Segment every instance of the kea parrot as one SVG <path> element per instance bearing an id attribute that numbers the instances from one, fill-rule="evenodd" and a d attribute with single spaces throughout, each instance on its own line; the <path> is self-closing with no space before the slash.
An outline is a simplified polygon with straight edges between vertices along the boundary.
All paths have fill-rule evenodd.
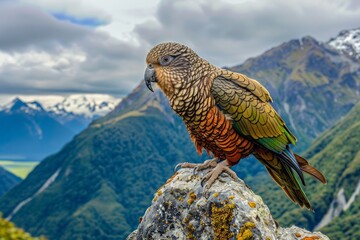
<path id="1" fill-rule="evenodd" d="M 180 167 L 198 170 L 212 168 L 203 178 L 205 190 L 210 188 L 219 175 L 223 172 L 228 173 L 231 177 L 236 178 L 236 174 L 230 168 L 238 163 L 241 159 L 253 154 L 266 168 L 271 177 L 283 190 L 289 198 L 300 206 L 312 209 L 311 205 L 294 173 L 296 172 L 303 185 L 305 185 L 303 171 L 325 184 L 326 180 L 321 172 L 309 164 L 307 160 L 292 152 L 290 144 L 295 145 L 297 139 L 291 132 L 283 120 L 271 105 L 272 99 L 267 89 L 257 81 L 242 74 L 219 68 L 200 57 L 191 49 L 184 45 L 170 42 L 158 44 L 150 50 L 146 58 L 147 67 L 145 73 L 144 80 L 148 88 L 153 92 L 152 82 L 156 82 L 168 99 L 171 107 L 183 120 L 197 151 L 201 155 L 204 148 L 208 153 L 212 153 L 215 158 L 204 162 L 203 164 L 181 163 Z"/>

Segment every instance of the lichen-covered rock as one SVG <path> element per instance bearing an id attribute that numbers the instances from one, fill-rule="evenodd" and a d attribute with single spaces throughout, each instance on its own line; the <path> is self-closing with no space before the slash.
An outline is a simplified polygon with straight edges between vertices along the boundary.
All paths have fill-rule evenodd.
<path id="1" fill-rule="evenodd" d="M 202 178 L 207 171 L 203 171 L 199 172 L 194 175 L 192 169 L 181 169 L 162 186 L 156 193 L 151 206 L 147 209 L 138 228 L 128 238 L 128 240 L 152 239 L 156 240 L 163 239 L 198 239 L 207 240 L 211 239 L 218 240 L 233 239 L 237 240 L 258 239 L 297 239 L 301 240 L 320 239 L 328 239 L 326 236 L 318 232 L 314 233 L 296 227 L 284 228 L 277 226 L 268 208 L 259 196 L 255 195 L 243 181 L 239 179 L 235 181 L 225 173 L 220 176 L 208 191 L 204 193 L 204 189 L 201 185 Z"/>

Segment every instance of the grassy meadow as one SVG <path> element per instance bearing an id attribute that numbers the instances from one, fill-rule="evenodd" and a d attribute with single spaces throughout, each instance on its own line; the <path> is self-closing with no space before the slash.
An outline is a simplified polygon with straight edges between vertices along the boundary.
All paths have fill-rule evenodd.
<path id="1" fill-rule="evenodd" d="M 39 162 L 40 161 L 28 161 L 10 160 L 0 160 L 0 166 L 1 166 L 12 173 L 19 177 L 23 179 L 28 175 Z"/>

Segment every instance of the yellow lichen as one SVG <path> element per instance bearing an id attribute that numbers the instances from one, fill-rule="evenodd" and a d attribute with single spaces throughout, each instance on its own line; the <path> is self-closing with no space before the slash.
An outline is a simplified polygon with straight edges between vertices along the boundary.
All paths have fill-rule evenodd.
<path id="1" fill-rule="evenodd" d="M 253 234 L 250 229 L 245 229 L 240 236 L 238 233 L 237 238 L 237 240 L 250 240 L 252 238 Z"/>
<path id="2" fill-rule="evenodd" d="M 174 173 L 176 174 L 172 174 L 174 175 L 170 177 L 166 182 L 166 184 L 171 182 L 178 174 L 178 172 Z"/>
<path id="3" fill-rule="evenodd" d="M 305 237 L 301 239 L 303 240 L 316 240 L 321 238 L 317 236 L 308 236 L 310 237 Z"/>
<path id="4" fill-rule="evenodd" d="M 187 225 L 187 231 L 188 229 L 187 235 L 186 237 L 188 237 L 185 239 L 194 240 L 197 238 L 193 235 L 195 231 L 196 230 L 194 226 L 190 223 L 190 224 Z"/>
<path id="5" fill-rule="evenodd" d="M 234 199 L 234 195 L 233 197 L 232 195 L 228 197 L 231 201 L 232 200 Z"/>
<path id="6" fill-rule="evenodd" d="M 194 201 L 196 198 L 196 194 L 194 192 L 190 192 L 188 202 L 187 200 L 188 205 L 191 205 Z"/>
<path id="7" fill-rule="evenodd" d="M 218 198 L 219 193 L 217 192 L 212 195 L 216 198 L 217 196 Z"/>
<path id="8" fill-rule="evenodd" d="M 157 201 L 158 198 L 161 194 L 162 196 L 162 191 L 160 187 L 156 193 L 155 198 L 154 196 L 153 202 Z"/>
<path id="9" fill-rule="evenodd" d="M 236 239 L 239 240 L 250 240 L 253 236 L 251 229 L 256 227 L 255 223 L 251 222 L 246 222 L 240 229 L 239 233 L 237 235 Z"/>
<path id="10" fill-rule="evenodd" d="M 301 234 L 298 232 L 296 232 L 295 235 L 297 238 L 301 237 Z"/>
<path id="11" fill-rule="evenodd" d="M 14 223 L 10 222 L 7 220 L 2 218 L 1 213 L 0 215 L 0 239 L 5 240 L 45 240 L 45 238 L 43 237 L 33 237 L 22 229 L 17 227 Z"/>
<path id="12" fill-rule="evenodd" d="M 246 222 L 245 225 L 247 228 L 255 228 L 256 224 L 255 226 L 255 223 L 251 222 Z"/>
<path id="13" fill-rule="evenodd" d="M 230 230 L 230 226 L 234 216 L 233 214 L 233 210 L 236 206 L 233 204 L 228 204 L 219 207 L 214 204 L 213 206 L 212 204 L 211 215 L 211 221 L 214 232 L 214 240 L 221 240 L 230 239 L 234 235 Z"/>
<path id="14" fill-rule="evenodd" d="M 251 201 L 247 203 L 249 204 L 248 205 L 252 208 L 256 208 L 256 203 Z"/>

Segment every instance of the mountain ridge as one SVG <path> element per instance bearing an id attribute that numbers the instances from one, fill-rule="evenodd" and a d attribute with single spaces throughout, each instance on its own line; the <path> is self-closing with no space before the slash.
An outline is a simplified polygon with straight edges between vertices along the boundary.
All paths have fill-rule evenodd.
<path id="1" fill-rule="evenodd" d="M 15 175 L 10 172 L 6 170 L 2 167 L 0 165 L 0 196 L 4 195 L 7 192 L 17 184 L 22 181 L 21 180 L 21 179 Z"/>
<path id="2" fill-rule="evenodd" d="M 0 105 L 0 111 L 9 110 L 15 102 L 21 101 L 29 106 L 34 105 L 33 108 L 36 109 L 36 106 L 54 115 L 58 115 L 62 116 L 67 115 L 76 115 L 81 116 L 92 119 L 100 117 L 105 115 L 114 109 L 122 99 L 116 98 L 110 95 L 104 94 L 72 94 L 65 97 L 56 96 L 52 98 L 49 95 L 46 99 L 44 96 L 35 97 L 37 96 L 25 97 L 19 96 L 13 98 L 10 102 Z"/>
<path id="3" fill-rule="evenodd" d="M 62 151 L 46 159 L 19 185 L 5 196 L 6 200 L 1 201 L 0 207 L 6 217 L 10 215 L 23 201 L 34 196 L 31 201 L 24 205 L 12 218 L 17 224 L 31 232 L 35 232 L 60 239 L 67 239 L 88 234 L 90 229 L 93 239 L 105 238 L 110 239 L 124 238 L 130 229 L 132 225 L 136 224 L 143 208 L 147 206 L 147 201 L 143 198 L 143 194 L 151 194 L 161 182 L 162 176 L 165 170 L 170 174 L 175 164 L 186 155 L 197 156 L 185 131 L 179 132 L 177 125 L 183 123 L 178 119 L 168 120 L 164 114 L 166 110 L 159 108 L 160 104 L 150 103 L 156 100 L 159 95 L 150 93 L 144 85 L 138 88 L 148 105 L 139 110 L 125 109 L 127 115 L 120 119 L 116 115 L 112 118 L 106 117 L 95 121 L 88 129 L 76 136 L 71 144 L 67 144 Z M 34 195 L 49 178 L 60 169 L 59 173 L 56 179 L 51 185 L 38 195 Z M 136 179 L 144 175 L 156 181 L 139 186 Z M 126 211 L 130 203 L 135 201 L 142 207 L 132 210 L 132 214 Z M 97 230 L 98 221 L 92 222 L 96 219 L 108 225 L 106 232 Z M 59 209 L 59 198 L 63 202 L 74 203 Z M 34 220 L 29 219 L 25 221 L 20 215 L 30 213 Z M 139 194 L 129 194 L 128 189 L 137 187 Z M 91 228 L 79 230 L 77 225 L 90 224 Z M 180 150 L 184 143 L 189 147 L 188 154 Z M 138 131 L 144 126 L 151 126 L 147 133 Z M 162 168 L 153 168 L 155 157 Z M 135 143 L 138 151 L 128 151 Z M 142 156 L 141 152 L 154 152 L 146 157 Z M 51 210 L 41 208 L 45 205 L 51 206 Z M 106 204 L 102 203 L 104 198 L 110 200 Z M 137 166 L 141 167 L 135 171 L 130 170 Z M 88 149 L 89 144 L 97 147 Z M 128 141 L 121 141 L 125 135 Z M 57 219 L 62 219 L 60 224 L 56 223 Z M 61 196 L 55 197 L 60 190 Z M 160 141 L 160 139 L 172 139 L 165 141 Z M 16 192 L 21 190 L 21 196 Z M 162 153 L 157 151 L 163 149 Z M 128 197 L 119 197 L 124 195 Z"/>
<path id="4" fill-rule="evenodd" d="M 186 161 L 194 162 L 203 160 L 208 157 L 199 158 L 182 121 L 171 109 L 165 96 L 157 88 L 153 94 L 142 83 L 109 114 L 92 122 L 89 127 L 80 133 L 59 152 L 46 158 L 25 180 L 0 199 L 0 208 L 7 217 L 25 200 L 33 196 L 12 218 L 15 223 L 33 234 L 46 236 L 57 239 L 81 238 L 86 239 L 118 239 L 127 236 L 131 229 L 137 225 L 138 219 L 149 204 L 153 193 L 172 173 L 176 163 Z M 284 45 L 233 68 L 259 80 L 274 94 L 275 106 L 288 123 L 292 121 L 299 139 L 305 140 L 301 149 L 307 148 L 312 140 L 338 120 L 354 106 L 360 98 L 352 84 L 359 85 L 359 77 L 357 72 L 353 72 L 349 62 L 353 61 L 339 52 L 328 48 L 308 38 L 301 41 L 290 41 Z M 251 185 L 265 178 L 265 169 L 253 159 L 243 159 L 235 169 L 241 177 Z M 276 207 L 276 201 L 282 202 L 275 198 L 273 208 L 279 215 L 287 213 L 286 208 Z M 41 192 L 35 195 L 58 170 L 57 178 Z M 308 221 L 301 213 L 299 219 L 287 215 L 289 221 Z M 325 86 L 325 90 L 319 92 L 319 86 Z M 325 70 L 322 68 L 324 63 L 329 65 Z M 322 213 L 326 212 L 326 206 L 322 206 Z M 315 82 L 308 83 L 307 76 Z M 281 105 L 282 100 L 289 106 Z M 332 97 L 337 96 L 337 103 Z M 342 85 L 343 81 L 351 83 Z M 285 198 L 282 192 L 279 196 Z"/>
<path id="5" fill-rule="evenodd" d="M 39 100 L 24 101 L 21 97 L 16 97 L 10 102 L 0 107 L 0 129 L 2 133 L 0 137 L 0 155 L 27 159 L 38 160 L 48 155 L 57 151 L 77 133 L 86 128 L 90 122 L 106 113 L 112 111 L 119 100 L 107 95 L 70 95 L 59 102 L 51 103 L 43 103 L 45 106 L 40 103 L 41 99 Z"/>
<path id="6" fill-rule="evenodd" d="M 329 45 L 333 48 L 338 50 L 344 53 L 350 57 L 356 60 L 360 60 L 360 28 L 356 28 L 354 29 L 341 31 L 335 38 L 330 39 L 327 43 Z"/>
<path id="7" fill-rule="evenodd" d="M 230 70 L 240 72 L 261 82 L 270 92 L 274 100 L 273 104 L 293 132 L 300 140 L 297 149 L 301 151 L 305 150 L 305 145 L 307 145 L 317 136 L 326 129 L 334 124 L 338 119 L 349 111 L 360 99 L 360 66 L 360 62 L 355 62 L 345 56 L 341 53 L 330 48 L 324 43 L 319 42 L 310 37 L 304 37 L 303 39 L 291 40 L 269 50 L 257 57 L 246 60 L 243 64 L 230 68 Z M 338 110 L 329 115 L 325 109 L 336 109 Z M 290 111 L 297 112 L 296 116 Z M 312 122 L 309 123 L 310 118 Z"/>
<path id="8" fill-rule="evenodd" d="M 8 156 L 15 155 L 21 158 L 38 159 L 42 156 L 49 154 L 59 149 L 61 145 L 70 140 L 74 133 L 68 128 L 60 123 L 41 107 L 40 103 L 34 102 L 26 103 L 17 98 L 0 111 L 0 132 L 2 133 L 0 136 L 0 155 Z"/>

